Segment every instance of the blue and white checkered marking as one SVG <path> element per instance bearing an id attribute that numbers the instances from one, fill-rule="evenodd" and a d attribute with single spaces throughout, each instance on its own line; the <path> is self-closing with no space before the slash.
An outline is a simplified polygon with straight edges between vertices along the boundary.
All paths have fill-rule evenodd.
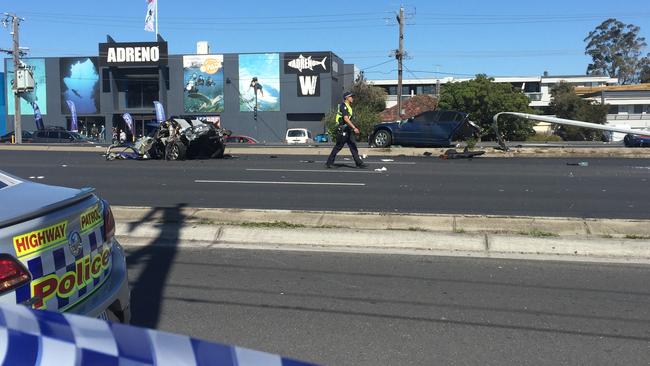
<path id="1" fill-rule="evenodd" d="M 75 257 L 67 246 L 63 245 L 50 251 L 40 253 L 26 260 L 26 264 L 33 277 L 32 282 L 49 275 L 55 274 L 58 278 L 62 278 L 67 272 L 76 272 L 76 261 L 87 256 L 91 257 L 100 256 L 104 249 L 111 249 L 111 242 L 104 242 L 101 224 L 83 234 L 83 245 L 81 253 Z M 91 281 L 75 291 L 69 297 L 63 297 L 56 295 L 49 299 L 44 303 L 46 309 L 64 311 L 68 309 L 88 296 L 95 290 L 99 288 L 108 277 L 110 273 L 112 255 L 109 255 L 109 263 L 107 269 L 103 270 L 98 278 L 91 279 Z M 20 288 L 16 291 L 16 303 L 21 303 L 27 300 L 33 296 L 28 285 Z"/>
<path id="2" fill-rule="evenodd" d="M 24 306 L 9 304 L 0 304 L 0 362 L 4 365 L 12 365 L 16 364 L 44 366 L 55 365 L 140 365 L 201 366 L 205 365 L 244 366 L 307 366 L 311 364 L 284 358 L 280 356 L 242 348 L 203 341 L 186 336 L 146 329 L 69 314 L 64 314 L 48 311 L 32 310 Z"/>

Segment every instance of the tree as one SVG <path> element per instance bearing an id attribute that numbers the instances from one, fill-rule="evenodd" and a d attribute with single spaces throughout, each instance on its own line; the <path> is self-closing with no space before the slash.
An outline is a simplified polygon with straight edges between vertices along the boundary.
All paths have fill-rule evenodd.
<path id="1" fill-rule="evenodd" d="M 630 24 L 625 24 L 611 17 L 603 22 L 587 35 L 583 41 L 587 42 L 585 53 L 593 58 L 587 69 L 587 73 L 605 75 L 618 78 L 620 84 L 629 84 L 638 82 L 644 65 L 648 63 L 648 56 L 642 58 L 642 51 L 647 45 L 644 37 L 639 37 L 640 27 Z"/>
<path id="2" fill-rule="evenodd" d="M 385 109 L 386 93 L 384 89 L 367 84 L 364 78 L 359 78 L 354 83 L 351 90 L 354 95 L 353 111 L 353 124 L 360 130 L 359 141 L 363 141 L 367 139 L 369 133 L 372 132 L 373 126 L 380 121 L 380 113 Z M 337 124 L 335 120 L 337 110 L 333 109 L 324 117 L 322 121 L 327 127 L 328 132 L 334 139 L 336 136 L 334 130 Z"/>
<path id="3" fill-rule="evenodd" d="M 549 106 L 549 111 L 553 114 L 560 118 L 603 124 L 606 122 L 608 106 L 600 104 L 590 100 L 583 99 L 576 94 L 574 87 L 567 83 L 562 82 L 552 87 L 551 92 L 552 100 Z M 569 126 L 557 126 L 555 132 L 566 140 L 601 140 L 603 136 L 602 131 L 592 129 Z"/>
<path id="4" fill-rule="evenodd" d="M 640 76 L 640 82 L 643 83 L 650 83 L 650 59 L 646 58 L 646 62 L 647 61 L 641 71 Z"/>
<path id="5" fill-rule="evenodd" d="M 462 111 L 469 113 L 470 119 L 478 124 L 482 129 L 482 134 L 492 137 L 492 119 L 495 114 L 506 111 L 514 112 L 533 113 L 529 105 L 530 101 L 521 90 L 516 90 L 508 83 L 493 83 L 494 79 L 480 73 L 475 79 L 463 82 L 446 84 L 442 89 L 438 108 Z M 535 133 L 532 127 L 535 123 L 531 121 L 509 116 L 503 116 L 499 121 L 499 130 L 507 140 L 524 140 Z"/>

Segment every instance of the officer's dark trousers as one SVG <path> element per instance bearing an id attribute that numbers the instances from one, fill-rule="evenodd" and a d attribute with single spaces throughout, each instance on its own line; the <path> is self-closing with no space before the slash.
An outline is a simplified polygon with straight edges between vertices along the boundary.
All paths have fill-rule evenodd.
<path id="1" fill-rule="evenodd" d="M 347 130 L 346 131 L 345 136 L 338 134 L 336 144 L 332 150 L 327 160 L 327 165 L 332 165 L 337 155 L 346 143 L 347 143 L 350 150 L 352 154 L 354 160 L 357 166 L 362 164 L 363 162 L 359 156 L 355 138 L 354 134 Z"/>

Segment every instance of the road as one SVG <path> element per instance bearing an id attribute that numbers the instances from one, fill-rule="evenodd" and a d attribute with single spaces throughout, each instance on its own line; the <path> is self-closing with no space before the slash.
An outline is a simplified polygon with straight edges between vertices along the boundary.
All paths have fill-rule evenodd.
<path id="1" fill-rule="evenodd" d="M 114 205 L 154 206 L 167 207 L 178 206 L 244 208 L 400 212 L 455 214 L 470 214 L 649 219 L 650 211 L 647 202 L 650 184 L 650 162 L 646 159 L 588 159 L 589 167 L 569 165 L 580 161 L 572 158 L 479 158 L 471 160 L 443 160 L 433 157 L 397 157 L 387 162 L 374 155 L 365 160 L 371 165 L 367 170 L 354 169 L 352 161 L 338 160 L 350 166 L 328 170 L 323 167 L 324 157 L 308 156 L 241 156 L 233 159 L 172 162 L 158 161 L 105 161 L 99 153 L 0 151 L 0 168 L 18 176 L 49 184 L 77 187 L 92 186 Z M 383 172 L 373 171 L 383 167 L 387 169 Z"/>
<path id="2" fill-rule="evenodd" d="M 650 358 L 650 267 L 644 266 L 387 255 L 211 249 L 132 247 L 127 250 L 132 291 L 133 323 L 216 341 L 240 345 L 322 364 L 347 365 L 647 365 Z"/>

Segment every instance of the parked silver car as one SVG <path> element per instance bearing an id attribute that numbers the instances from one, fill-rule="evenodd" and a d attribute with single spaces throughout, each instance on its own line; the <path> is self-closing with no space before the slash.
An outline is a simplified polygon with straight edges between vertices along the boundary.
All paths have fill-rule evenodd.
<path id="1" fill-rule="evenodd" d="M 115 238 L 115 223 L 109 204 L 94 194 L 93 188 L 75 189 L 45 185 L 23 180 L 0 171 L 0 302 L 24 304 L 36 309 L 44 309 L 78 314 L 126 323 L 130 321 L 130 293 L 123 250 Z"/>
<path id="2" fill-rule="evenodd" d="M 52 129 L 48 129 L 35 131 L 32 137 L 32 142 L 37 143 L 63 143 L 84 144 L 88 144 L 93 142 L 82 135 L 76 132 L 68 131 L 60 129 L 50 128 Z"/>

